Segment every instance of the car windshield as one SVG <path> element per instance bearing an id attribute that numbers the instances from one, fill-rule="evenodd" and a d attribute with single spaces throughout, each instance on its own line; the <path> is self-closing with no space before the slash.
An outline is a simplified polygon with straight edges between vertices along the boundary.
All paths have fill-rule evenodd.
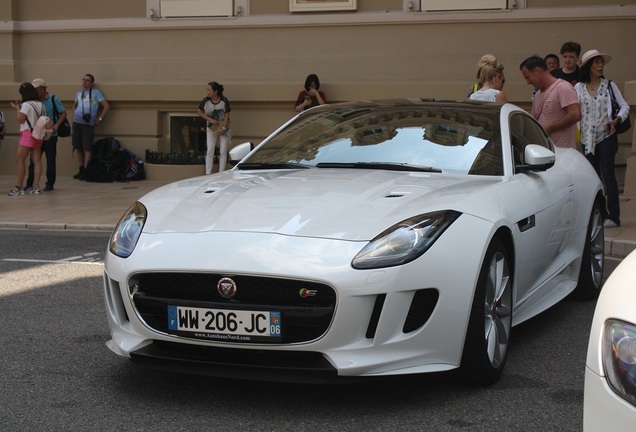
<path id="1" fill-rule="evenodd" d="M 425 171 L 450 173 L 484 175 L 503 175 L 499 121 L 495 112 L 476 109 L 470 106 L 457 108 L 457 105 L 432 106 L 414 106 L 350 106 L 346 108 L 335 106 L 331 108 L 311 110 L 297 118 L 260 147 L 239 165 L 239 169 L 278 168 L 348 168 Z"/>

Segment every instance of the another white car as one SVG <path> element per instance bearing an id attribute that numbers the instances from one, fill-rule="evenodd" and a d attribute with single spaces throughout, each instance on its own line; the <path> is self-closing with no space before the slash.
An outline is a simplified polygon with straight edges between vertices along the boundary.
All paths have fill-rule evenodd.
<path id="1" fill-rule="evenodd" d="M 584 401 L 584 431 L 622 432 L 636 430 L 636 298 L 635 294 L 636 280 L 636 252 L 632 252 L 609 277 L 605 284 L 598 300 L 592 325 L 586 363 Z"/>
<path id="2" fill-rule="evenodd" d="M 307 110 L 287 122 L 252 151 L 249 144 L 236 146 L 232 158 L 241 160 L 231 171 L 172 183 L 145 195 L 125 214 L 113 233 L 105 262 L 104 291 L 111 336 L 108 347 L 117 354 L 159 368 L 241 378 L 319 380 L 345 377 L 424 373 L 460 369 L 467 380 L 481 384 L 497 381 L 505 365 L 512 326 L 533 317 L 573 292 L 594 299 L 600 290 L 603 267 L 603 217 L 605 202 L 600 181 L 588 161 L 576 150 L 555 148 L 543 129 L 527 112 L 511 104 L 406 100 L 332 104 Z"/>

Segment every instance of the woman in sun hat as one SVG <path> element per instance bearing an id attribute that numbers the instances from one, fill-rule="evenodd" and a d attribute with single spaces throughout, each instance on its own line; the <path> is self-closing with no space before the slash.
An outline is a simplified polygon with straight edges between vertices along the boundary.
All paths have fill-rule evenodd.
<path id="1" fill-rule="evenodd" d="M 609 228 L 620 226 L 620 211 L 618 193 L 618 186 L 615 174 L 615 157 L 618 145 L 617 135 L 615 131 L 616 125 L 625 120 L 629 114 L 629 107 L 616 85 L 604 77 L 604 67 L 611 61 L 611 56 L 594 49 L 584 53 L 581 60 L 580 75 L 580 80 L 575 87 L 581 109 L 582 118 L 580 123 L 581 139 L 585 154 L 596 170 L 603 183 L 606 192 L 608 216 L 604 225 Z M 613 120 L 610 86 L 620 106 L 620 110 L 617 116 Z"/>

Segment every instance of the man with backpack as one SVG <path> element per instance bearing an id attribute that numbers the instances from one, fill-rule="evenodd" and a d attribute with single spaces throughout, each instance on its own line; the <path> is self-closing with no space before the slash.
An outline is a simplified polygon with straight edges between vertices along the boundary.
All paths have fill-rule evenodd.
<path id="1" fill-rule="evenodd" d="M 47 86 L 45 82 L 42 78 L 35 78 L 32 82 L 45 109 L 47 115 L 52 119 L 53 123 L 52 129 L 53 131 L 49 138 L 44 141 L 42 145 L 42 150 L 46 159 L 46 183 L 43 191 L 53 191 L 56 178 L 56 161 L 58 134 L 57 132 L 59 125 L 63 123 L 66 118 L 67 114 L 63 105 L 59 97 L 49 94 Z M 32 188 L 34 177 L 34 166 L 32 160 L 29 166 L 26 184 L 27 191 Z"/>

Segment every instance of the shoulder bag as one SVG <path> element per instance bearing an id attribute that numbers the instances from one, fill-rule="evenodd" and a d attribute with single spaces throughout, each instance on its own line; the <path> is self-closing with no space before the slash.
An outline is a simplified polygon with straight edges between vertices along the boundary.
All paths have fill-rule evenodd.
<path id="1" fill-rule="evenodd" d="M 71 127 L 68 118 L 65 118 L 63 122 L 59 124 L 57 131 L 58 137 L 67 137 L 71 135 Z M 60 114 L 57 109 L 55 101 L 56 96 L 54 94 L 51 98 L 54 114 L 55 123 L 59 118 Z"/>
<path id="2" fill-rule="evenodd" d="M 612 119 L 616 119 L 620 110 L 620 106 L 616 99 L 613 89 L 612 85 L 612 81 L 610 80 L 608 85 L 611 96 L 612 115 Z M 625 133 L 627 131 L 631 128 L 631 121 L 629 115 L 623 121 L 617 124 L 615 128 L 616 132 L 619 134 Z"/>

